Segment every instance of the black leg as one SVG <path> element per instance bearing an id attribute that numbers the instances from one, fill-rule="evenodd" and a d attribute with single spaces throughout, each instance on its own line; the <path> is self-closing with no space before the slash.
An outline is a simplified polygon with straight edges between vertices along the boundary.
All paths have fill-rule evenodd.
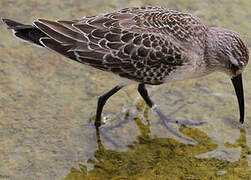
<path id="1" fill-rule="evenodd" d="M 152 108 L 154 104 L 153 103 L 151 100 L 145 87 L 145 84 L 144 83 L 140 83 L 138 87 L 138 91 L 149 107 Z"/>
<path id="2" fill-rule="evenodd" d="M 101 116 L 103 108 L 106 102 L 111 96 L 117 92 L 126 85 L 118 85 L 116 86 L 108 92 L 103 95 L 99 97 L 98 101 L 96 114 L 95 125 L 98 128 L 101 124 Z"/>

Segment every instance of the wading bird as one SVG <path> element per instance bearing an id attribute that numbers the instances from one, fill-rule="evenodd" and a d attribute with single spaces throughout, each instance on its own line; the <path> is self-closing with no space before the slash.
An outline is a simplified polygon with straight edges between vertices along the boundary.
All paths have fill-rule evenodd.
<path id="1" fill-rule="evenodd" d="M 187 125 L 200 125 L 200 122 L 193 122 L 186 120 L 172 120 L 164 115 L 151 100 L 145 87 L 145 84 L 156 85 L 172 81 L 181 80 L 200 77 L 216 71 L 220 71 L 226 73 L 231 79 L 238 99 L 240 115 L 240 122 L 244 123 L 244 100 L 242 80 L 242 72 L 248 63 L 249 57 L 247 46 L 239 34 L 233 31 L 216 27 L 208 27 L 203 24 L 200 19 L 189 14 L 163 8 L 159 7 L 134 7 L 132 8 L 125 8 L 116 12 L 93 16 L 87 16 L 79 19 L 68 21 L 61 20 L 53 21 L 42 19 L 35 20 L 32 25 L 27 25 L 8 19 L 3 19 L 3 22 L 12 30 L 14 35 L 20 39 L 29 42 L 38 46 L 53 50 L 73 60 L 102 70 L 111 72 L 125 78 L 139 83 L 138 88 L 139 93 L 145 101 L 158 115 L 165 125 L 174 135 L 185 138 L 167 124 L 170 122 Z M 103 107 L 108 99 L 126 85 L 126 83 L 121 83 L 103 95 L 99 97 L 96 114 L 95 124 L 97 128 L 101 125 L 101 116 Z"/>

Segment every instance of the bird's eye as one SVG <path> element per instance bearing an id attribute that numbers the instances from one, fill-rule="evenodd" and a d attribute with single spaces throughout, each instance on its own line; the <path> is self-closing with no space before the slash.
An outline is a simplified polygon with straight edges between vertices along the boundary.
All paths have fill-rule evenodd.
<path id="1" fill-rule="evenodd" d="M 230 69 L 235 72 L 239 70 L 239 67 L 233 64 L 230 64 Z"/>

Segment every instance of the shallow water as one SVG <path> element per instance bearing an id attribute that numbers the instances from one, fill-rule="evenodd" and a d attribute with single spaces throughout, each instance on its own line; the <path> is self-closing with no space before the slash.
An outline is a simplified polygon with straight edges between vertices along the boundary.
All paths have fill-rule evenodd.
<path id="1" fill-rule="evenodd" d="M 244 125 L 240 125 L 238 121 L 239 117 L 238 106 L 234 91 L 229 78 L 221 73 L 217 73 L 195 80 L 165 84 L 157 87 L 149 87 L 150 93 L 154 101 L 167 115 L 173 112 L 173 118 L 208 122 L 204 126 L 193 128 L 180 127 L 179 129 L 183 134 L 196 140 L 198 144 L 189 144 L 171 135 L 159 121 L 155 113 L 150 111 L 139 97 L 136 90 L 137 86 L 133 84 L 123 89 L 109 100 L 104 109 L 105 124 L 98 133 L 89 122 L 95 111 L 98 96 L 115 86 L 118 82 L 115 76 L 74 62 L 44 49 L 38 48 L 14 39 L 2 23 L 0 29 L 0 179 L 64 179 L 68 180 L 93 179 L 251 179 L 251 91 L 251 69 L 249 64 L 244 74 L 244 84 L 246 104 L 246 117 Z M 251 48 L 251 37 L 249 33 L 251 26 L 251 1 L 218 1 L 214 0 L 198 1 L 186 0 L 154 1 L 114 0 L 110 1 L 92 0 L 56 0 L 52 1 L 46 0 L 41 1 L 27 0 L 0 0 L 0 17 L 6 17 L 30 24 L 35 18 L 60 19 L 72 19 L 87 15 L 94 15 L 99 13 L 110 12 L 126 6 L 157 5 L 191 13 L 200 17 L 205 24 L 223 27 L 237 31 L 243 36 Z"/>

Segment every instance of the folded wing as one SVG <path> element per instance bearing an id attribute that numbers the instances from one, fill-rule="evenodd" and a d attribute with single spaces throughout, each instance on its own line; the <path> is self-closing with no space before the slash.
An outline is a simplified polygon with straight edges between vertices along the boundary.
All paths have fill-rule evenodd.
<path id="1" fill-rule="evenodd" d="M 204 37 L 199 35 L 205 30 L 204 25 L 197 19 L 188 14 L 184 14 L 174 11 L 170 11 L 163 8 L 145 7 L 141 8 L 128 8 L 112 13 L 82 18 L 77 20 L 67 21 L 52 21 L 41 19 L 36 20 L 32 26 L 28 25 L 16 24 L 15 27 L 22 26 L 21 31 L 26 32 L 27 39 L 31 42 L 51 49 L 71 59 L 100 69 L 113 72 L 123 77 L 150 84 L 159 84 L 163 83 L 164 79 L 171 72 L 188 61 L 187 52 L 191 53 L 202 54 L 204 50 Z M 29 36 L 35 34 L 34 38 Z"/>

